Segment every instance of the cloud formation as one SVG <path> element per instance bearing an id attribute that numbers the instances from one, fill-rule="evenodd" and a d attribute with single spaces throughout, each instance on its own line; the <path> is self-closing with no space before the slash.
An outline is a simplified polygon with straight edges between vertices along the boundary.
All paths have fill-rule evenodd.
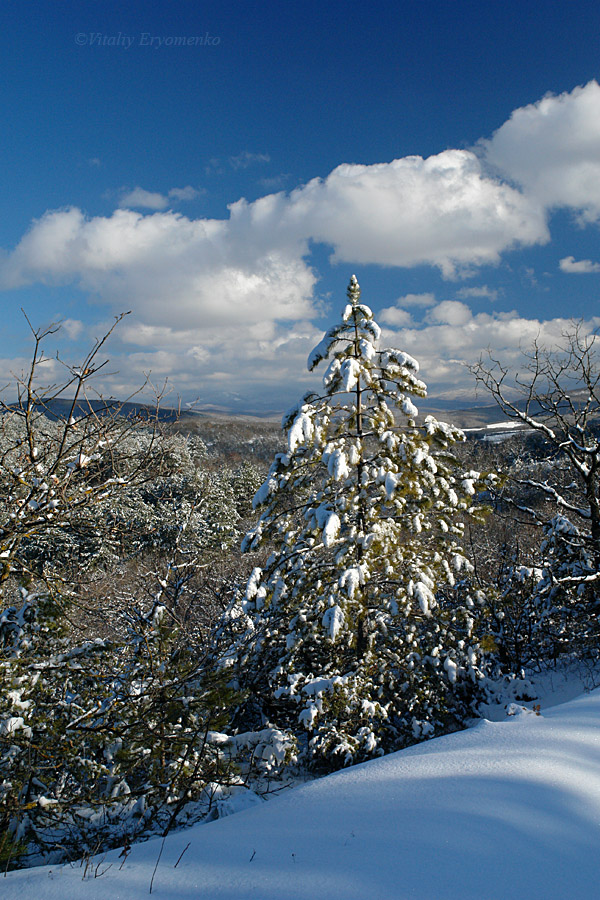
<path id="1" fill-rule="evenodd" d="M 463 287 L 456 292 L 458 297 L 462 299 L 475 298 L 486 298 L 492 301 L 496 300 L 498 296 L 498 290 L 489 288 L 486 284 L 485 286 Z"/>
<path id="2" fill-rule="evenodd" d="M 291 192 L 271 193 L 252 202 L 241 199 L 230 205 L 228 219 L 192 219 L 168 209 L 174 203 L 195 199 L 199 190 L 188 185 L 162 194 L 138 187 L 124 192 L 113 215 L 88 217 L 77 208 L 50 211 L 34 222 L 13 251 L 0 257 L 0 287 L 7 289 L 36 283 L 76 285 L 113 312 L 133 308 L 137 324 L 121 329 L 122 337 L 137 347 L 125 366 L 131 371 L 175 372 L 183 386 L 200 377 L 224 384 L 242 377 L 255 385 L 272 382 L 274 360 L 282 374 L 303 357 L 295 379 L 302 377 L 309 341 L 319 335 L 312 322 L 319 310 L 314 295 L 317 277 L 310 264 L 311 243 L 330 246 L 333 262 L 407 267 L 428 264 L 450 279 L 473 273 L 480 265 L 497 263 L 509 250 L 549 242 L 548 220 L 552 208 L 567 207 L 585 224 L 600 219 L 600 86 L 592 83 L 515 111 L 507 122 L 474 150 L 450 149 L 425 159 L 417 155 L 373 165 L 341 164 L 325 178 L 316 178 Z M 495 291 L 484 286 L 460 288 L 455 299 L 438 303 L 432 294 L 408 294 L 378 314 L 382 322 L 432 365 L 433 380 L 442 390 L 445 377 L 457 384 L 456 360 L 476 358 L 483 347 L 505 341 L 505 351 L 538 332 L 556 337 L 563 325 L 521 319 L 515 314 L 473 316 L 465 300 L 475 298 L 495 299 Z M 598 272 L 600 264 L 567 256 L 559 264 L 564 273 Z M 268 155 L 245 152 L 228 160 L 235 169 L 268 161 Z M 426 310 L 424 324 L 416 326 L 411 312 L 419 308 Z"/>
<path id="3" fill-rule="evenodd" d="M 446 277 L 454 277 L 458 271 L 498 261 L 501 253 L 513 247 L 547 242 L 549 236 L 544 211 L 539 204 L 507 184 L 485 175 L 481 160 L 472 151 L 449 150 L 426 159 L 414 156 L 374 165 L 340 165 L 325 180 L 315 179 L 290 194 L 287 217 L 314 240 L 333 245 L 333 261 L 410 267 L 422 264 L 436 265 Z"/>
<path id="4" fill-rule="evenodd" d="M 253 153 L 248 151 L 244 151 L 237 155 L 229 157 L 229 165 L 235 170 L 245 169 L 252 165 L 271 162 L 269 154 L 263 153 Z"/>
<path id="5" fill-rule="evenodd" d="M 525 363 L 523 353 L 531 349 L 534 341 L 539 345 L 554 348 L 565 345 L 564 336 L 573 330 L 573 322 L 566 318 L 556 318 L 546 321 L 520 316 L 517 311 L 472 314 L 467 305 L 453 301 L 443 301 L 430 310 L 425 323 L 413 327 L 383 330 L 382 343 L 400 347 L 418 359 L 431 396 L 442 398 L 471 400 L 473 395 L 473 380 L 468 368 L 489 350 L 494 358 L 499 359 L 514 372 L 524 371 Z M 600 326 L 600 316 L 578 324 L 582 332 L 592 332 Z M 485 395 L 478 398 L 485 402 L 489 399 Z"/>
<path id="6" fill-rule="evenodd" d="M 118 310 L 133 308 L 142 321 L 155 325 L 167 324 L 192 329 L 201 325 L 253 324 L 262 320 L 266 310 L 272 320 L 295 320 L 315 315 L 312 299 L 315 276 L 302 257 L 307 248 L 283 243 L 277 247 L 259 232 L 253 233 L 250 221 L 191 220 L 172 212 L 145 215 L 129 210 L 117 210 L 109 217 L 88 218 L 77 208 L 48 213 L 35 223 L 2 268 L 2 280 L 5 287 L 13 287 L 37 281 L 48 284 L 75 283 Z"/>
<path id="7" fill-rule="evenodd" d="M 588 259 L 576 261 L 573 256 L 568 256 L 560 260 L 559 265 L 562 272 L 573 274 L 587 274 L 600 272 L 600 263 L 594 262 Z"/>
<path id="8" fill-rule="evenodd" d="M 582 87 L 576 87 L 573 92 L 547 96 L 538 102 L 513 111 L 509 120 L 496 131 L 491 140 L 482 142 L 486 160 L 498 169 L 503 176 L 518 184 L 526 195 L 547 209 L 560 208 L 572 208 L 583 223 L 597 221 L 600 217 L 600 86 L 595 80 Z"/>
<path id="9" fill-rule="evenodd" d="M 201 191 L 189 185 L 183 188 L 173 188 L 165 195 L 158 192 L 154 192 L 148 191 L 138 186 L 132 190 L 126 190 L 122 192 L 119 203 L 119 207 L 128 209 L 132 208 L 139 209 L 162 210 L 167 208 L 173 202 L 189 201 L 195 199 Z"/>
<path id="10" fill-rule="evenodd" d="M 410 308 L 427 308 L 436 305 L 436 299 L 433 293 L 428 292 L 419 294 L 409 293 L 398 298 L 394 306 L 385 308 L 380 311 L 378 317 L 384 323 L 394 327 L 401 327 L 409 325 L 412 321 L 412 315 L 409 311 Z"/>
<path id="11" fill-rule="evenodd" d="M 126 286 L 134 301 L 148 297 L 147 270 L 158 280 L 147 301 L 151 307 L 159 288 L 167 284 L 170 310 L 180 305 L 187 311 L 195 304 L 214 316 L 212 294 L 222 292 L 226 311 L 239 300 L 243 308 L 253 301 L 261 285 L 281 281 L 282 274 L 292 276 L 286 296 L 300 303 L 298 318 L 305 316 L 309 242 L 321 242 L 333 247 L 333 261 L 410 267 L 422 264 L 436 266 L 448 277 L 486 263 L 494 263 L 511 248 L 548 242 L 547 207 L 559 202 L 558 187 L 551 193 L 548 184 L 560 182 L 560 201 L 589 219 L 597 202 L 600 211 L 600 87 L 593 81 L 585 87 L 516 111 L 481 149 L 480 157 L 470 150 L 448 150 L 427 159 L 414 156 L 374 165 L 340 165 L 326 179 L 315 179 L 289 193 L 270 194 L 251 203 L 242 199 L 231 205 L 229 218 L 220 220 L 180 218 L 166 209 L 170 200 L 189 200 L 198 194 L 194 187 L 174 188 L 166 195 L 137 187 L 121 196 L 120 209 L 109 217 L 86 218 L 78 209 L 49 212 L 34 224 L 2 266 L 5 283 L 9 272 L 20 284 L 57 277 L 77 280 L 109 302 L 120 301 L 119 285 Z M 236 157 L 237 165 L 267 155 L 243 153 Z M 502 170 L 507 180 L 490 173 L 489 163 Z M 150 209 L 155 213 L 142 217 L 130 207 Z"/>
<path id="12" fill-rule="evenodd" d="M 124 192 L 121 197 L 118 205 L 123 208 L 142 208 L 156 210 L 166 209 L 168 202 L 168 198 L 161 193 L 148 191 L 140 187 L 137 187 L 132 190 Z"/>

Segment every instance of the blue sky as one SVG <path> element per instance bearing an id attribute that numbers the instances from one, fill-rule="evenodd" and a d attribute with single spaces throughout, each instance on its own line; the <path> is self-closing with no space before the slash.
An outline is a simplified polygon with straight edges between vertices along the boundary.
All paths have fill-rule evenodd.
<path id="1" fill-rule="evenodd" d="M 305 357 L 340 310 L 349 276 L 355 272 L 389 342 L 417 356 L 432 397 L 465 402 L 474 392 L 466 367 L 488 346 L 512 366 L 533 337 L 555 346 L 573 316 L 598 328 L 600 176 L 600 15 L 597 2 L 531 2 L 295 3 L 95 2 L 44 2 L 5 3 L 0 11 L 0 107 L 4 124 L 0 229 L 0 378 L 4 384 L 25 365 L 31 344 L 21 307 L 37 327 L 60 319 L 65 325 L 48 349 L 74 360 L 120 311 L 133 310 L 110 342 L 111 373 L 98 387 L 123 397 L 149 374 L 156 385 L 169 378 L 172 402 L 220 403 L 237 410 L 285 408 L 310 384 Z M 48 363 L 48 378 L 58 376 L 56 364 Z"/>

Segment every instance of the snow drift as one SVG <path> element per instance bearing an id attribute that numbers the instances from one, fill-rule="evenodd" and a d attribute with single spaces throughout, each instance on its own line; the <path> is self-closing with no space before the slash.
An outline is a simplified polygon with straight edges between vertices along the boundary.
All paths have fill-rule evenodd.
<path id="1" fill-rule="evenodd" d="M 537 714 L 514 704 L 506 721 L 492 723 L 484 719 L 471 729 L 437 739 L 323 778 L 248 810 L 168 837 L 155 873 L 152 894 L 158 900 L 450 900 L 562 900 L 567 897 L 585 900 L 598 897 L 600 826 L 600 690 Z M 155 840 L 134 847 L 124 863 L 117 850 L 85 867 L 78 864 L 12 872 L 2 879 L 2 900 L 42 900 L 115 900 L 147 897 L 161 845 Z"/>

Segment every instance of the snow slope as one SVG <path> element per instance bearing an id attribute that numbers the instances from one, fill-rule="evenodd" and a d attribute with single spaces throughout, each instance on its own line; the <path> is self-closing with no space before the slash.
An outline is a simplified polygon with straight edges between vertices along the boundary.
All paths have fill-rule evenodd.
<path id="1" fill-rule="evenodd" d="M 517 706 L 513 717 L 494 723 L 484 720 L 470 730 L 446 736 L 313 782 L 252 809 L 168 837 L 155 875 L 152 896 L 159 900 L 406 900 L 553 900 L 598 898 L 600 887 L 600 689 L 565 704 L 544 710 L 541 716 Z M 126 900 L 147 897 L 161 841 L 135 846 L 121 869 L 117 851 L 107 855 L 97 870 L 75 867 L 49 867 L 11 873 L 0 881 L 1 900 Z"/>

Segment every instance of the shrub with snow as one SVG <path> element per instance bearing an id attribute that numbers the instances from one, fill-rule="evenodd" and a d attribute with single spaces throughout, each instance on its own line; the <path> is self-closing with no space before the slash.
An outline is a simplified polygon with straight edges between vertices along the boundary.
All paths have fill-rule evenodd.
<path id="1" fill-rule="evenodd" d="M 224 724 L 232 696 L 221 675 L 208 675 L 193 648 L 178 639 L 178 631 L 167 608 L 157 600 L 148 614 L 131 615 L 128 640 L 120 646 L 100 639 L 75 645 L 68 639 L 64 614 L 50 598 L 23 593 L 23 604 L 0 613 L 0 854 L 8 866 L 70 859 L 99 848 L 110 847 L 202 818 L 210 809 L 215 786 L 235 783 L 231 752 L 225 753 L 211 735 Z"/>

